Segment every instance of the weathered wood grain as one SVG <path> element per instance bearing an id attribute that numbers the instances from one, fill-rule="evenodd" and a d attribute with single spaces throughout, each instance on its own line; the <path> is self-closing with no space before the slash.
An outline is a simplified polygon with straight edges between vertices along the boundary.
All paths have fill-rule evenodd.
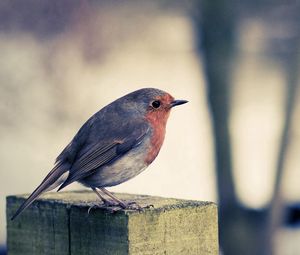
<path id="1" fill-rule="evenodd" d="M 174 255 L 181 254 L 218 255 L 217 207 L 214 203 L 173 199 L 149 196 L 122 194 L 115 194 L 120 198 L 126 201 L 136 201 L 140 206 L 151 205 L 155 206 L 141 212 L 121 209 L 113 213 L 103 206 L 93 208 L 88 212 L 89 207 L 98 203 L 97 197 L 91 192 L 82 191 L 49 193 L 39 199 L 14 221 L 9 220 L 17 208 L 25 199 L 25 195 L 7 197 L 7 235 L 9 255 L 38 255 L 42 254 L 59 255 L 75 255 L 79 254 L 90 255 L 99 254 L 112 255 L 132 255 L 143 254 L 147 255 L 170 254 Z"/>

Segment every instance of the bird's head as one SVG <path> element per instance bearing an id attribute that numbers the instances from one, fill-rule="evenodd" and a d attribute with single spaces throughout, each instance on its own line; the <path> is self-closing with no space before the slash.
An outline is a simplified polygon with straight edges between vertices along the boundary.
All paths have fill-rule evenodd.
<path id="1" fill-rule="evenodd" d="M 123 97 L 127 100 L 124 101 L 127 109 L 130 109 L 140 113 L 141 114 L 152 123 L 157 122 L 165 124 L 168 118 L 171 109 L 176 106 L 189 102 L 185 100 L 175 100 L 173 96 L 166 92 L 158 89 L 150 88 L 145 88 L 133 92 Z"/>

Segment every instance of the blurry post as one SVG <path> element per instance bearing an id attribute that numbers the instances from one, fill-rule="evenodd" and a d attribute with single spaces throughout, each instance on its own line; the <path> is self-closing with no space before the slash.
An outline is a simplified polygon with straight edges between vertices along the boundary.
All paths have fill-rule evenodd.
<path id="1" fill-rule="evenodd" d="M 233 1 L 215 1 L 205 0 L 195 8 L 198 12 L 194 16 L 196 26 L 199 54 L 202 55 L 204 62 L 204 67 L 207 83 L 207 94 L 211 112 L 215 148 L 218 194 L 220 233 L 220 246 L 225 255 L 237 255 L 241 254 L 245 255 L 260 254 L 263 246 L 269 246 L 264 239 L 264 232 L 266 228 L 265 220 L 266 214 L 264 210 L 260 211 L 256 211 L 245 208 L 239 203 L 237 199 L 233 177 L 232 166 L 232 153 L 229 129 L 231 82 L 232 68 L 236 50 L 236 28 L 238 19 L 237 10 L 237 4 Z"/>
<path id="2" fill-rule="evenodd" d="M 244 254 L 260 254 L 265 255 L 276 254 L 274 240 L 275 235 L 283 219 L 281 195 L 281 185 L 291 133 L 292 117 L 295 106 L 298 89 L 299 78 L 298 74 L 299 70 L 299 15 L 290 15 L 283 28 L 288 28 L 287 38 L 278 36 L 274 41 L 280 46 L 274 48 L 274 55 L 280 53 L 279 61 L 283 64 L 283 68 L 285 75 L 286 95 L 283 113 L 284 124 L 280 140 L 275 172 L 274 192 L 271 200 L 265 208 L 258 210 L 243 207 L 237 199 L 232 173 L 232 151 L 229 130 L 231 83 L 232 69 L 236 51 L 236 29 L 241 18 L 242 11 L 249 13 L 252 11 L 258 13 L 262 12 L 264 8 L 270 11 L 269 5 L 262 4 L 250 10 L 251 4 L 246 2 L 238 7 L 234 1 L 204 1 L 196 6 L 195 20 L 198 44 L 198 49 L 204 60 L 208 99 L 210 105 L 214 136 L 218 192 L 220 228 L 220 246 L 225 255 Z M 272 8 L 276 21 L 287 18 L 286 14 L 297 13 L 294 3 L 278 4 Z M 264 22 L 272 23 L 272 19 L 266 13 Z M 280 33 L 280 29 L 275 31 Z M 238 72 L 237 66 L 235 72 Z"/>
<path id="3" fill-rule="evenodd" d="M 266 238 L 271 245 L 272 248 L 276 247 L 274 237 L 276 230 L 283 224 L 284 210 L 284 206 L 282 196 L 282 181 L 284 174 L 288 152 L 288 148 L 291 140 L 291 132 L 293 121 L 293 114 L 296 107 L 298 93 L 299 89 L 300 47 L 300 41 L 299 18 L 297 14 L 297 17 L 293 17 L 290 25 L 295 35 L 288 39 L 289 48 L 284 52 L 282 58 L 281 58 L 285 74 L 286 86 L 286 93 L 284 109 L 284 122 L 280 141 L 276 167 L 274 191 L 269 211 L 268 220 L 268 229 L 266 232 Z M 273 250 L 272 254 L 276 254 L 276 250 Z M 283 40 L 282 44 L 287 42 Z"/>

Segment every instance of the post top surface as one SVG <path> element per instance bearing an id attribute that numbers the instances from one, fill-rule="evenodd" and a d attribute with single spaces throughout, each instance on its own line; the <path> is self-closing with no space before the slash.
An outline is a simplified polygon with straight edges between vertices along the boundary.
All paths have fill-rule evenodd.
<path id="1" fill-rule="evenodd" d="M 126 202 L 133 201 L 143 207 L 151 205 L 154 206 L 144 210 L 165 211 L 182 208 L 194 208 L 211 206 L 216 207 L 216 204 L 212 202 L 189 200 L 178 199 L 172 198 L 167 198 L 155 196 L 143 195 L 120 193 L 114 193 L 118 198 Z M 99 208 L 104 210 L 108 208 L 102 204 L 94 192 L 83 190 L 85 191 L 52 192 L 46 193 L 36 200 L 45 202 L 65 204 L 80 207 L 84 207 L 88 208 L 94 205 L 99 205 Z M 28 194 L 23 194 L 21 195 L 16 195 L 10 196 L 6 199 L 24 199 L 28 197 Z M 123 209 L 116 207 L 117 211 L 129 214 L 139 212 L 134 210 Z"/>

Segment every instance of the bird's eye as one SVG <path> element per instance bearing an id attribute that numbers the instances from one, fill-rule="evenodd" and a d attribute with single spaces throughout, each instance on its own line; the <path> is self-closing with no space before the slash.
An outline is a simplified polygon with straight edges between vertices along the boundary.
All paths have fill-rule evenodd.
<path id="1" fill-rule="evenodd" d="M 156 109 L 160 107 L 161 104 L 160 101 L 156 100 L 152 102 L 152 103 L 153 108 L 157 108 Z"/>

